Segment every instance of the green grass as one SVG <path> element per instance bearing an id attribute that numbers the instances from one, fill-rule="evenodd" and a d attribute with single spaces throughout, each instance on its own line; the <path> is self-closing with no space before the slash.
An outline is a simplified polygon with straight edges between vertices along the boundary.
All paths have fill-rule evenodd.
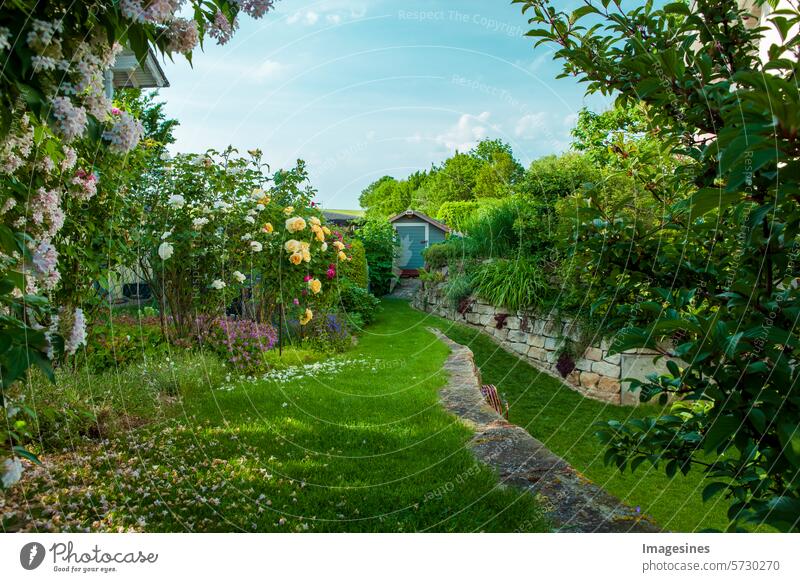
<path id="1" fill-rule="evenodd" d="M 472 432 L 440 407 L 437 394 L 447 379 L 441 368 L 449 350 L 425 328 L 426 316 L 411 310 L 404 302 L 387 302 L 376 323 L 370 326 L 356 347 L 343 355 L 302 368 L 279 369 L 255 381 L 206 377 L 200 369 L 192 370 L 197 382 L 180 385 L 181 400 L 169 408 L 173 417 L 102 444 L 84 444 L 73 453 L 47 458 L 47 470 L 22 481 L 4 510 L 16 507 L 22 512 L 4 526 L 8 529 L 119 531 L 346 531 L 369 532 L 422 531 L 548 531 L 548 526 L 534 497 L 501 487 L 494 472 L 476 462 L 465 446 Z M 97 390 L 114 391 L 111 382 Z"/>
<path id="2" fill-rule="evenodd" d="M 701 472 L 693 470 L 686 476 L 678 475 L 669 480 L 661 470 L 643 464 L 635 473 L 620 473 L 614 466 L 605 466 L 603 462 L 604 447 L 594 436 L 594 423 L 612 419 L 621 420 L 657 414 L 659 410 L 653 406 L 623 407 L 610 405 L 588 399 L 518 358 L 501 349 L 492 339 L 475 329 L 430 315 L 428 325 L 437 327 L 458 343 L 469 346 L 481 371 L 484 382 L 495 384 L 510 406 L 509 421 L 521 426 L 594 482 L 632 506 L 640 506 L 643 513 L 653 516 L 660 526 L 668 530 L 687 532 L 714 529 L 724 530 L 727 526 L 727 502 L 718 497 L 708 503 L 703 503 L 701 495 L 705 480 Z"/>

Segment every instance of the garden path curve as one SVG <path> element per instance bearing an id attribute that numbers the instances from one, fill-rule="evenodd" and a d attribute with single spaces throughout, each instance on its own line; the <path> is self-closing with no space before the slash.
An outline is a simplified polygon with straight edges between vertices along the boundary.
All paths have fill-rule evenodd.
<path id="1" fill-rule="evenodd" d="M 440 392 L 440 397 L 446 409 L 457 416 L 474 430 L 475 434 L 468 446 L 477 459 L 496 470 L 503 485 L 519 488 L 537 496 L 543 503 L 556 531 L 571 532 L 657 532 L 661 530 L 653 522 L 588 480 L 562 459 L 554 454 L 522 428 L 508 422 L 486 403 L 481 393 L 480 373 L 476 366 L 470 349 L 453 341 L 437 329 L 428 328 L 452 350 L 443 368 L 449 373 L 448 383 Z"/>

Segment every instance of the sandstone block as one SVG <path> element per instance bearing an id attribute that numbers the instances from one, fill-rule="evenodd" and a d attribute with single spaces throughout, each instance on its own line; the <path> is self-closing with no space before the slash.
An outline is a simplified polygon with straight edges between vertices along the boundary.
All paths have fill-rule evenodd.
<path id="1" fill-rule="evenodd" d="M 620 378 L 620 367 L 606 362 L 594 362 L 592 365 L 592 371 L 606 377 L 615 378 Z"/>
<path id="2" fill-rule="evenodd" d="M 545 339 L 542 335 L 529 334 L 528 339 L 528 344 L 533 347 L 542 348 L 545 346 Z"/>
<path id="3" fill-rule="evenodd" d="M 509 328 L 508 336 L 508 340 L 514 342 L 518 342 L 527 344 L 528 340 L 528 334 L 517 329 Z"/>
<path id="4" fill-rule="evenodd" d="M 621 386 L 621 384 L 619 380 L 604 377 L 599 380 L 597 385 L 597 389 L 602 392 L 607 393 L 615 394 L 619 394 Z"/>
<path id="5" fill-rule="evenodd" d="M 548 353 L 550 353 L 545 350 L 537 347 L 530 347 L 527 353 L 528 357 L 535 360 L 539 362 L 546 362 L 547 360 Z"/>
<path id="6" fill-rule="evenodd" d="M 584 353 L 583 357 L 589 360 L 596 361 L 603 361 L 603 353 L 601 349 L 594 347 L 588 347 Z"/>
<path id="7" fill-rule="evenodd" d="M 580 385 L 587 388 L 592 388 L 596 387 L 601 379 L 599 375 L 595 373 L 591 372 L 581 372 L 580 377 Z"/>

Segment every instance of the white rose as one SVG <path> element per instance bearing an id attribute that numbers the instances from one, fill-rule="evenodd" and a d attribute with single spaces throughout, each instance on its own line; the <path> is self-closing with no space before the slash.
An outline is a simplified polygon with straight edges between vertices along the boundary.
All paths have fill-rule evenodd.
<path id="1" fill-rule="evenodd" d="M 171 207 L 176 208 L 183 208 L 186 203 L 185 198 L 181 195 L 175 194 L 170 196 L 167 202 Z"/>
<path id="2" fill-rule="evenodd" d="M 221 290 L 225 288 L 226 286 L 225 282 L 219 279 L 216 279 L 211 283 L 210 287 L 213 289 L 217 290 Z"/>
<path id="3" fill-rule="evenodd" d="M 246 277 L 244 274 L 237 270 L 238 271 L 234 271 L 232 275 L 235 280 L 239 283 L 244 283 L 246 279 Z"/>
<path id="4" fill-rule="evenodd" d="M 204 225 L 208 224 L 209 220 L 209 219 L 202 217 L 201 218 L 197 218 L 193 220 L 193 227 L 197 230 L 201 230 Z"/>
<path id="5" fill-rule="evenodd" d="M 255 224 L 255 220 L 253 216 L 245 216 L 244 218 L 245 222 L 249 223 L 250 224 Z"/>
<path id="6" fill-rule="evenodd" d="M 160 258 L 164 261 L 168 260 L 174 254 L 174 249 L 173 245 L 168 242 L 163 242 L 158 249 L 158 254 Z"/>
<path id="7" fill-rule="evenodd" d="M 251 241 L 250 246 L 252 251 L 255 252 L 260 252 L 264 249 L 261 243 L 257 241 Z"/>
<path id="8" fill-rule="evenodd" d="M 261 210 L 262 212 L 265 208 L 266 207 L 262 204 L 257 204 L 256 206 L 256 210 L 260 212 Z"/>
<path id="9" fill-rule="evenodd" d="M 324 241 L 321 245 L 321 248 L 322 252 L 323 252 L 327 251 L 328 247 L 328 244 L 325 242 Z"/>

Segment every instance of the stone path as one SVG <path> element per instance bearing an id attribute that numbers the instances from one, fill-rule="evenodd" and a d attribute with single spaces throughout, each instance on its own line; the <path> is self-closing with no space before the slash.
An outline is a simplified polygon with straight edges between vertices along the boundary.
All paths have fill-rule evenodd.
<path id="1" fill-rule="evenodd" d="M 397 298 L 409 300 L 409 301 L 416 297 L 421 286 L 421 281 L 417 278 L 401 278 L 397 283 L 392 291 L 388 296 L 391 298 Z"/>
<path id="2" fill-rule="evenodd" d="M 451 353 L 443 368 L 449 372 L 449 382 L 439 395 L 445 407 L 476 431 L 468 446 L 477 458 L 497 471 L 503 484 L 528 491 L 541 499 L 556 531 L 571 532 L 655 532 L 662 531 L 656 525 L 581 475 L 565 461 L 554 454 L 522 428 L 509 423 L 485 402 L 480 391 L 481 386 L 480 373 L 475 364 L 471 350 L 454 342 L 437 329 L 428 328 L 450 347 Z"/>

